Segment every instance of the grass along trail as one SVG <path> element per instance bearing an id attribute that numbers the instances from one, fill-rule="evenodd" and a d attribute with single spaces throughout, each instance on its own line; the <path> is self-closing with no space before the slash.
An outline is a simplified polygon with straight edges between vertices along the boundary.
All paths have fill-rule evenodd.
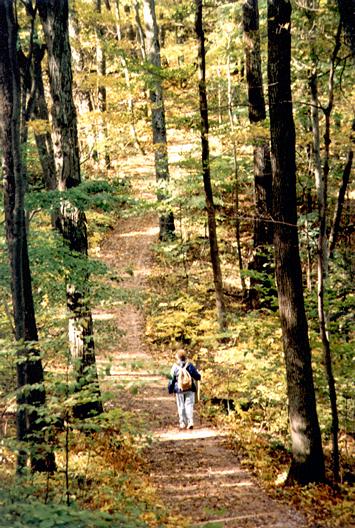
<path id="1" fill-rule="evenodd" d="M 202 423 L 195 410 L 195 426 L 193 431 L 179 431 L 174 397 L 167 395 L 167 378 L 161 374 L 162 368 L 150 352 L 145 341 L 145 320 L 142 307 L 136 301 L 147 289 L 146 282 L 153 265 L 152 245 L 158 240 L 158 220 L 156 214 L 148 213 L 143 216 L 120 219 L 115 229 L 108 235 L 101 248 L 101 258 L 122 280 L 121 285 L 126 291 L 128 301 L 115 306 L 109 311 L 96 310 L 93 316 L 97 319 L 111 319 L 116 329 L 117 338 L 111 354 L 111 374 L 105 378 L 110 390 L 115 392 L 117 403 L 126 410 L 136 413 L 144 420 L 153 439 L 153 443 L 144 449 L 152 484 L 156 487 L 158 495 L 168 511 L 188 517 L 191 526 L 215 528 L 227 527 L 244 528 L 301 528 L 306 526 L 305 521 L 298 512 L 269 498 L 253 478 L 240 464 L 237 457 L 227 448 L 224 434 L 208 424 Z M 153 173 L 153 167 L 148 165 L 146 159 L 142 158 L 142 164 L 124 168 L 135 173 L 134 185 L 138 192 L 150 192 L 144 191 L 147 175 Z"/>

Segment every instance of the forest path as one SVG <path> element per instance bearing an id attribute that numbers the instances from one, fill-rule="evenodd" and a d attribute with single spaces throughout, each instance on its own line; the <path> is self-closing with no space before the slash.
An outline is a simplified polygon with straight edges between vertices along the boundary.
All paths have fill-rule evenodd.
<path id="1" fill-rule="evenodd" d="M 108 388 L 113 391 L 120 406 L 139 415 L 145 421 L 154 441 L 145 451 L 151 479 L 164 506 L 172 513 L 188 517 L 193 527 L 219 528 L 223 527 L 248 528 L 301 528 L 307 525 L 299 513 L 269 498 L 249 473 L 242 468 L 238 459 L 225 445 L 226 440 L 222 433 L 210 425 L 202 424 L 195 409 L 195 428 L 191 431 L 179 431 L 174 397 L 167 395 L 167 378 L 161 374 L 165 365 L 159 365 L 151 353 L 145 341 L 145 320 L 143 310 L 139 303 L 142 294 L 148 294 L 147 278 L 154 268 L 152 245 L 157 242 L 158 220 L 155 214 L 148 213 L 140 217 L 120 219 L 117 226 L 107 237 L 101 247 L 101 259 L 122 278 L 121 286 L 126 290 L 128 302 L 115 305 L 105 316 L 99 308 L 93 315 L 97 318 L 112 318 L 117 329 L 117 342 L 110 354 L 112 358 L 110 376 L 106 377 Z M 154 169 L 142 158 L 139 168 L 123 167 L 124 172 L 133 172 L 136 192 L 149 198 L 147 183 Z"/>

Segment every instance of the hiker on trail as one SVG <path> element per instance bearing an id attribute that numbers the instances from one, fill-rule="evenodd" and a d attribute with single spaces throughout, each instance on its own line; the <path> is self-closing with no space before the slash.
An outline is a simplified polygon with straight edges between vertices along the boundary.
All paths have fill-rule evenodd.
<path id="1" fill-rule="evenodd" d="M 168 388 L 170 394 L 175 393 L 178 413 L 180 429 L 188 428 L 189 429 L 193 429 L 193 412 L 197 387 L 197 381 L 201 380 L 201 375 L 193 364 L 187 361 L 186 353 L 183 351 L 178 351 L 176 357 L 176 362 L 171 369 L 171 379 Z"/>

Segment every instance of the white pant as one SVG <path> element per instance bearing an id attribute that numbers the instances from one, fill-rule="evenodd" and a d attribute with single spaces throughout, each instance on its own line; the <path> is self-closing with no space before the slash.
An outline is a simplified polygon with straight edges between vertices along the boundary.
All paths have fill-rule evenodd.
<path id="1" fill-rule="evenodd" d="M 176 393 L 176 400 L 179 418 L 180 427 L 193 425 L 193 411 L 195 399 L 195 393 L 192 391 L 188 391 L 181 393 Z"/>

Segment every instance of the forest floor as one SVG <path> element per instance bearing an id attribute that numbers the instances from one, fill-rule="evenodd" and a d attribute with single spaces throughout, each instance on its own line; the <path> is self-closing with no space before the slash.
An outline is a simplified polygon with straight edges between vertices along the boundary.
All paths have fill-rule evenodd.
<path id="1" fill-rule="evenodd" d="M 158 221 L 156 214 L 149 212 L 138 217 L 121 218 L 113 230 L 107 236 L 101 246 L 101 259 L 123 280 L 120 284 L 127 292 L 128 301 L 111 307 L 108 312 L 98 308 L 93 314 L 96 319 L 110 318 L 116 329 L 117 340 L 110 352 L 111 362 L 110 375 L 106 377 L 105 384 L 114 394 L 114 401 L 123 408 L 137 414 L 145 422 L 152 440 L 144 452 L 151 481 L 164 507 L 173 514 L 187 518 L 191 526 L 215 528 L 225 527 L 252 528 L 305 528 L 307 523 L 300 513 L 289 507 L 270 498 L 248 471 L 243 468 L 237 456 L 228 448 L 225 433 L 202 421 L 195 407 L 195 425 L 193 430 L 179 431 L 174 397 L 167 394 L 167 378 L 162 373 L 168 366 L 165 358 L 161 363 L 154 352 L 149 349 L 145 336 L 145 318 L 143 304 L 136 300 L 148 295 L 148 278 L 154 270 L 154 258 L 153 245 L 157 243 Z M 135 166 L 122 166 L 122 170 L 133 175 L 134 193 L 149 199 L 149 189 L 146 182 L 152 179 L 153 167 L 142 157 L 142 163 L 135 162 Z M 105 363 L 104 353 L 99 362 Z"/>

